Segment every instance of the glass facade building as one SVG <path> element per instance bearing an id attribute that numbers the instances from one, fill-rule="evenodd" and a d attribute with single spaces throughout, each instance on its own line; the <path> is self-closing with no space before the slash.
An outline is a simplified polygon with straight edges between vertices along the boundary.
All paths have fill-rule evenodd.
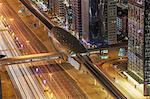
<path id="1" fill-rule="evenodd" d="M 94 44 L 100 46 L 110 44 L 116 44 L 117 42 L 116 24 L 117 11 L 117 8 L 116 3 L 118 3 L 114 0 L 89 0 L 87 3 L 87 1 L 83 4 L 82 2 L 82 6 L 86 5 L 87 7 L 88 5 L 88 10 L 84 10 L 87 11 L 88 11 L 88 15 L 87 14 L 86 12 L 87 17 L 88 16 L 88 19 L 87 21 L 86 19 L 88 26 L 89 27 L 85 27 L 88 28 L 88 31 L 85 32 L 88 32 L 88 41 L 92 44 Z M 86 29 L 83 29 L 83 33 L 84 31 Z M 83 13 L 86 13 L 83 11 L 82 9 Z M 85 28 L 84 26 L 82 27 Z M 87 8 L 86 6 L 85 8 Z M 83 23 L 85 23 L 84 21 Z M 88 4 L 85 4 L 86 3 Z"/>
<path id="2" fill-rule="evenodd" d="M 121 2 L 117 3 L 117 16 L 116 23 L 117 37 L 117 42 L 122 42 L 127 40 L 124 39 L 128 37 L 127 32 L 128 34 L 128 27 L 127 29 L 128 25 L 127 22 L 128 24 L 128 19 L 127 21 L 128 17 L 128 10 L 127 5 L 126 5 Z"/>
<path id="3" fill-rule="evenodd" d="M 102 38 L 101 32 L 102 28 L 102 18 L 101 20 L 102 15 L 100 11 L 100 6 L 99 8 L 100 2 L 99 0 L 89 0 L 89 39 L 90 43 L 97 44 L 101 42 L 103 43 L 104 42 Z"/>
<path id="4" fill-rule="evenodd" d="M 133 73 L 142 80 L 142 82 L 144 85 L 144 95 L 150 95 L 150 59 L 150 6 L 149 8 L 150 1 L 148 0 L 129 0 L 128 18 L 128 38 L 129 36 L 128 45 L 128 55 L 129 59 L 128 64 L 128 70 Z"/>

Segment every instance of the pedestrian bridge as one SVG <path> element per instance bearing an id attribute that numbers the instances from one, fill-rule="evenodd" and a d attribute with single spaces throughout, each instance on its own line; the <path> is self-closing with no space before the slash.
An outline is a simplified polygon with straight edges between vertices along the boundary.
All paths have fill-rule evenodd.
<path id="1" fill-rule="evenodd" d="M 38 54 L 34 54 L 19 56 L 14 57 L 4 58 L 0 59 L 0 65 L 6 65 L 17 64 L 24 63 L 33 62 L 44 61 L 48 61 L 53 63 L 54 62 L 57 60 L 60 61 L 64 61 L 61 55 L 57 53 L 42 53 Z"/>

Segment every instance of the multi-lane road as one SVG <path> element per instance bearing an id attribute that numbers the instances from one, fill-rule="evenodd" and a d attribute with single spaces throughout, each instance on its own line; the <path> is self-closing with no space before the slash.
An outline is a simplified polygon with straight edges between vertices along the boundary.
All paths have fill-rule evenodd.
<path id="1" fill-rule="evenodd" d="M 109 90 L 110 91 L 111 91 L 114 96 L 118 98 L 124 98 L 122 99 L 126 98 L 111 82 L 102 72 L 98 71 L 98 68 L 97 70 L 89 59 L 88 60 L 84 57 L 81 57 L 81 55 L 78 55 L 78 57 L 82 62 L 91 72 L 91 73 L 95 75 L 99 81 L 103 82 L 103 83 Z M 57 30 L 57 28 L 55 32 L 54 30 L 54 34 L 58 36 L 58 39 L 56 40 L 61 41 L 59 40 L 64 38 L 65 39 L 66 40 L 65 43 L 66 43 L 70 43 L 67 45 L 69 46 L 69 44 L 71 45 L 72 45 L 72 42 L 74 46 L 73 47 L 73 49 L 70 48 L 72 48 L 72 46 L 69 47 L 70 49 L 77 53 L 87 52 L 85 51 L 87 50 L 83 50 L 86 48 L 83 47 L 82 49 L 82 45 L 83 46 L 84 45 L 77 43 L 74 42 L 78 40 L 77 39 L 75 40 L 70 40 L 67 42 L 68 41 L 65 38 L 66 38 L 71 36 L 66 36 L 69 35 L 69 33 L 66 33 L 67 32 L 66 31 L 61 29 L 61 31 L 57 31 L 60 29 Z M 32 6 L 28 0 L 25 1 L 21 0 L 22 3 L 35 15 L 38 19 L 42 21 L 42 23 L 46 25 L 49 30 L 50 30 L 55 26 L 51 27 L 51 24 L 43 14 Z M 61 37 L 60 36 L 59 34 L 63 33 L 64 33 L 63 38 L 59 38 Z M 81 47 L 80 51 L 78 51 L 79 49 Z M 88 55 L 87 58 L 89 58 Z M 65 35 L 65 33 L 67 34 Z M 77 47 L 78 49 L 76 49 Z"/>
<path id="2" fill-rule="evenodd" d="M 51 64 L 51 65 L 47 62 L 39 62 L 35 63 L 30 63 L 24 64 L 10 65 L 6 68 L 12 81 L 14 85 L 15 89 L 17 89 L 17 95 L 22 98 L 27 99 L 35 99 L 33 98 L 40 99 L 44 99 L 48 98 L 48 99 L 52 98 L 65 99 L 70 99 L 75 98 L 84 99 L 88 98 L 86 96 L 76 83 L 74 81 L 71 77 L 69 77 L 67 73 L 65 73 L 63 69 L 58 66 L 60 65 L 56 64 Z M 9 28 L 9 30 L 11 29 L 11 31 L 4 31 L 0 33 L 0 38 L 1 42 L 0 46 L 0 50 L 4 50 L 6 51 L 1 51 L 1 54 L 3 54 L 7 55 L 7 57 L 19 56 L 23 54 L 32 54 L 44 52 L 48 52 L 46 48 L 27 27 L 21 20 L 17 15 L 11 8 L 5 0 L 0 0 L 1 3 L 0 8 L 0 14 L 3 15 L 0 22 L 0 28 L 5 28 L 5 26 Z M 31 43 L 26 43 L 29 42 Z"/>
<path id="3" fill-rule="evenodd" d="M 41 95 L 41 91 L 40 93 L 38 90 L 39 89 L 41 89 L 36 87 L 38 86 L 34 86 L 34 89 L 38 89 L 37 90 L 38 91 L 33 90 L 31 90 L 29 86 L 27 85 L 30 83 L 34 82 L 33 79 L 31 80 L 24 79 L 29 76 L 24 77 L 23 74 L 25 75 L 29 75 L 29 72 L 28 72 L 23 64 L 18 65 L 8 66 L 7 70 L 9 74 L 10 75 L 13 82 L 15 86 L 20 93 L 20 97 L 27 97 L 25 98 L 33 97 L 33 96 L 32 92 L 36 93 L 35 97 L 36 96 L 43 97 L 39 95 Z M 1 50 L 6 49 L 12 49 L 10 48 L 14 49 L 15 47 L 15 50 L 5 51 L 1 52 L 1 54 L 4 54 L 8 56 L 9 57 L 22 55 L 21 54 L 20 52 L 19 49 L 16 49 L 17 46 L 16 45 L 8 31 L 4 31 L 6 32 L 2 32 L 0 33 L 1 45 Z M 3 27 L 4 29 L 4 24 L 3 26 L 2 21 L 0 25 L 2 29 Z"/>

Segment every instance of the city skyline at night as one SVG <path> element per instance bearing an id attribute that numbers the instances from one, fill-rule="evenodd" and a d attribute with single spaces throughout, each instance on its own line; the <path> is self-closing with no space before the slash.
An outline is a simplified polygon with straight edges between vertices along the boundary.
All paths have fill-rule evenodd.
<path id="1" fill-rule="evenodd" d="M 150 2 L 147 0 L 0 0 L 0 75 L 0 99 L 149 99 L 150 93 L 150 49 L 149 45 L 150 39 L 150 6 L 149 8 Z"/>

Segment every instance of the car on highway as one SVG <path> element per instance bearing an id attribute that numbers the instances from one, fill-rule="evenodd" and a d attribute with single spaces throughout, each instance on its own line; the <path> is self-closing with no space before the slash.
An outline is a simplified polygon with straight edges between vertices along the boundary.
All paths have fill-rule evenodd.
<path id="1" fill-rule="evenodd" d="M 121 71 L 119 72 L 118 72 L 121 77 L 126 78 L 128 77 L 123 73 L 125 72 Z"/>
<path id="2" fill-rule="evenodd" d="M 19 41 L 18 37 L 16 37 L 14 38 L 15 44 L 16 44 L 18 48 L 23 49 L 24 47 L 24 45 Z"/>
<path id="3" fill-rule="evenodd" d="M 44 92 L 48 92 L 49 91 L 49 87 L 45 87 L 44 90 Z"/>

